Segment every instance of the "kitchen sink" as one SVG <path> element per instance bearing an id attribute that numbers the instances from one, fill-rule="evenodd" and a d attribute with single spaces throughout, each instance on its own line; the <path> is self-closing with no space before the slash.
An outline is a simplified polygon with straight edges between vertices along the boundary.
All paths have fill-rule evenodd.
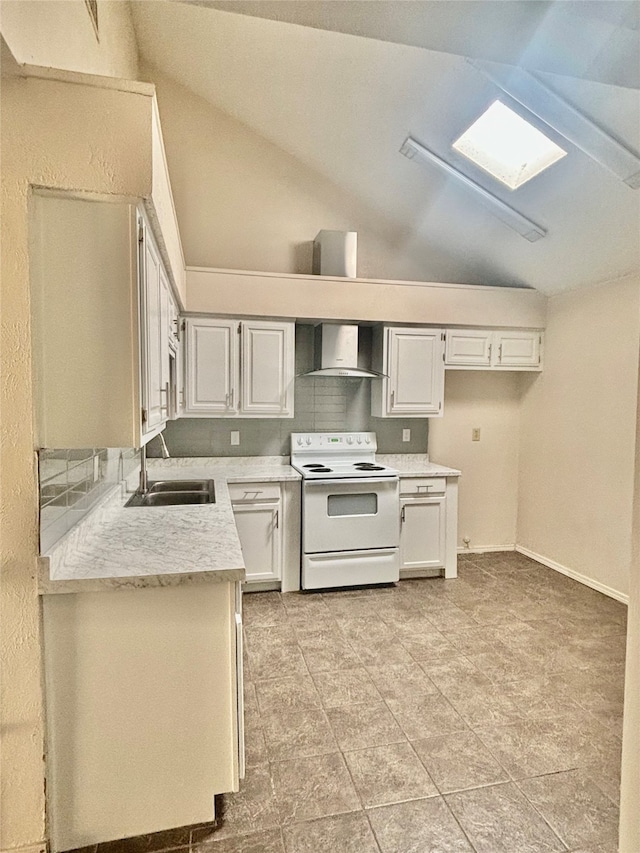
<path id="1" fill-rule="evenodd" d="M 150 483 L 146 492 L 136 492 L 124 506 L 128 507 L 159 507 L 210 504 L 215 503 L 215 495 L 214 480 L 177 480 L 173 481 L 158 481 Z"/>
<path id="2" fill-rule="evenodd" d="M 150 494 L 161 492 L 206 492 L 210 489 L 211 480 L 165 480 L 161 481 L 150 481 L 147 493 Z"/>

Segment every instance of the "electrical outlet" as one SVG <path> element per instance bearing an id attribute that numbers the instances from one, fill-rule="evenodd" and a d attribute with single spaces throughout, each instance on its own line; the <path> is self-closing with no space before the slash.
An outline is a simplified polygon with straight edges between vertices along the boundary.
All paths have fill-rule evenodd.
<path id="1" fill-rule="evenodd" d="M 473 428 L 472 431 L 472 441 L 480 441 L 480 436 L 481 432 L 480 428 Z"/>
<path id="2" fill-rule="evenodd" d="M 411 430 L 409 429 L 403 429 L 402 432 L 402 441 L 405 442 L 410 442 L 411 438 Z"/>
<path id="3" fill-rule="evenodd" d="M 230 443 L 232 446 L 236 446 L 240 445 L 240 432 L 238 431 L 230 431 Z"/>

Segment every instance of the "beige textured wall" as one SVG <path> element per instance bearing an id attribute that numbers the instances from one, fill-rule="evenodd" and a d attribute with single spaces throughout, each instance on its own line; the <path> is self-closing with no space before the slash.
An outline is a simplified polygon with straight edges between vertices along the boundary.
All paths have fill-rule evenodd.
<path id="1" fill-rule="evenodd" d="M 446 374 L 445 387 L 444 416 L 429 420 L 429 453 L 432 460 L 461 470 L 463 474 L 459 483 L 458 547 L 464 547 L 463 538 L 469 537 L 471 549 L 507 546 L 513 547 L 516 540 L 520 406 L 523 387 L 538 379 L 538 374 L 497 373 L 448 370 Z M 480 442 L 472 442 L 472 430 L 475 426 L 481 429 Z"/>
<path id="2" fill-rule="evenodd" d="M 640 848 L 640 811 L 638 807 L 638 793 L 640 789 L 640 406 L 637 411 L 635 476 L 633 510 L 633 540 L 629 592 L 627 647 L 622 765 L 619 853 L 636 853 Z M 640 369 L 638 370 L 638 398 L 640 401 Z"/>
<path id="3" fill-rule="evenodd" d="M 540 378 L 527 389 L 522 406 L 517 543 L 618 593 L 627 594 L 630 563 L 639 342 L 640 336 L 640 279 L 628 278 L 558 296 L 549 300 L 545 350 L 545 368 Z"/>
<path id="4" fill-rule="evenodd" d="M 0 29 L 15 59 L 19 63 L 135 80 L 138 73 L 137 51 L 129 3 L 124 0 L 100 0 L 98 7 L 100 37 L 98 41 L 84 0 L 1 0 L 0 5 Z"/>
<path id="5" fill-rule="evenodd" d="M 371 209 L 244 125 L 154 69 L 142 67 L 142 76 L 156 85 L 166 151 L 187 265 L 288 273 L 311 273 L 311 243 L 320 229 L 354 230 L 358 232 L 358 275 L 362 277 L 419 280 L 429 279 L 429 272 L 412 257 L 410 237 L 386 223 L 384 212 Z M 393 243 L 380 238 L 382 223 L 395 234 Z"/>
<path id="6" fill-rule="evenodd" d="M 42 719 L 40 669 L 39 605 L 35 582 L 37 543 L 37 491 L 32 420 L 31 342 L 29 289 L 28 208 L 31 184 L 128 196 L 146 196 L 152 191 L 149 146 L 151 130 L 151 97 L 36 79 L 11 78 L 2 80 L 2 221 L 1 412 L 2 579 L 0 584 L 2 681 L 2 697 L 1 849 L 31 847 L 44 841 L 43 723 Z"/>

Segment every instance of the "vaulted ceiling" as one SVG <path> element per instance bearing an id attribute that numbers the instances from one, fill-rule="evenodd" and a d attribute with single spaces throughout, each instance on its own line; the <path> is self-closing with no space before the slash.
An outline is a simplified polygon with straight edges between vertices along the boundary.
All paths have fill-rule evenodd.
<path id="1" fill-rule="evenodd" d="M 514 103 L 466 58 L 491 62 L 498 71 L 515 65 L 533 72 L 545 84 L 638 156 L 640 152 L 640 3 L 625 0 L 540 2 L 536 0 L 290 0 L 167 2 L 133 2 L 132 6 L 141 58 L 362 201 L 406 234 L 427 265 L 430 252 L 447 256 L 446 281 L 465 281 L 470 266 L 478 271 L 478 282 L 532 286 L 548 294 L 640 271 L 640 194 L 575 146 L 550 132 L 569 152 L 564 159 L 516 191 L 510 191 L 451 149 L 451 143 L 497 98 Z M 478 197 L 439 169 L 407 160 L 398 152 L 409 134 L 548 231 L 546 237 L 532 244 L 504 225 Z"/>

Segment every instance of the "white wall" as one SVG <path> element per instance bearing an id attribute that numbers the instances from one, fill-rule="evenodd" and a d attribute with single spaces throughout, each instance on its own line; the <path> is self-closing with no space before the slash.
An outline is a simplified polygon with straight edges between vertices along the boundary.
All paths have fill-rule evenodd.
<path id="1" fill-rule="evenodd" d="M 433 461 L 460 469 L 462 473 L 459 486 L 458 547 L 464 547 L 463 538 L 469 537 L 471 549 L 513 546 L 516 540 L 520 405 L 523 386 L 538 379 L 538 374 L 496 373 L 448 370 L 446 374 L 443 418 L 431 418 L 429 429 L 429 455 Z M 478 427 L 481 431 L 480 441 L 472 442 L 472 429 Z"/>
<path id="2" fill-rule="evenodd" d="M 638 807 L 638 792 L 640 788 L 640 511 L 640 406 L 637 411 L 636 430 L 636 455 L 633 518 L 633 547 L 629 593 L 624 719 L 622 758 L 621 803 L 619 845 L 619 853 L 636 853 L 640 848 L 640 811 Z M 638 392 L 640 401 L 640 368 L 638 374 Z"/>
<path id="3" fill-rule="evenodd" d="M 34 454 L 29 251 L 29 197 L 33 185 L 127 197 L 149 195 L 151 188 L 151 164 L 150 151 L 152 99 L 147 95 L 37 79 L 2 78 L 2 245 L 1 258 L 2 304 L 0 345 L 2 369 L 0 390 L 2 414 L 0 452 L 2 479 L 0 483 L 3 512 L 0 522 L 2 549 L 0 604 L 2 679 L 2 772 L 0 780 L 0 849 L 40 850 L 44 842 L 44 782 L 39 605 L 35 579 L 38 548 L 36 467 Z"/>
<path id="4" fill-rule="evenodd" d="M 545 368 L 540 378 L 527 389 L 522 404 L 517 542 L 524 548 L 587 578 L 605 590 L 625 595 L 628 591 L 631 542 L 640 313 L 640 279 L 628 278 L 554 297 L 549 301 L 545 349 Z"/>
<path id="5" fill-rule="evenodd" d="M 367 278 L 428 280 L 429 270 L 411 255 L 408 246 L 410 237 L 387 223 L 383 211 L 373 210 L 246 126 L 153 68 L 142 68 L 142 76 L 156 85 L 167 158 L 187 265 L 285 273 L 311 273 L 311 243 L 320 229 L 355 230 L 359 233 L 358 275 Z M 381 238 L 381 230 L 395 234 L 392 242 Z"/>
<path id="6" fill-rule="evenodd" d="M 98 0 L 99 36 L 98 40 L 84 0 L 3 0 L 0 6 L 0 29 L 15 59 L 19 63 L 135 80 L 138 72 L 137 51 L 129 3 L 122 0 Z"/>

